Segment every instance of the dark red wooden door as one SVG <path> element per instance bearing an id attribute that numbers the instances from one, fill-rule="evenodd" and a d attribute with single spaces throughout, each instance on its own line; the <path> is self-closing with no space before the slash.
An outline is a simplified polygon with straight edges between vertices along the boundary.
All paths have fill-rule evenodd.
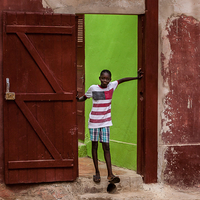
<path id="1" fill-rule="evenodd" d="M 76 179 L 78 175 L 78 157 L 76 103 L 76 23 L 75 15 L 70 15 L 34 13 L 15 13 L 4 13 L 3 58 L 3 74 L 4 88 L 11 100 L 4 100 L 4 128 L 5 162 L 5 180 L 7 184 L 64 181 L 71 181 Z M 15 99 L 11 96 L 14 94 L 8 92 L 15 92 Z M 6 80 L 10 82 L 10 88 Z"/>

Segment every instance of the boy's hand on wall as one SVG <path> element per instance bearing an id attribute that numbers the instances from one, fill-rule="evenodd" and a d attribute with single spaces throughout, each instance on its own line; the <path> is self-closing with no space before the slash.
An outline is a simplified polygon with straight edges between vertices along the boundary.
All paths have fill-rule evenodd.
<path id="1" fill-rule="evenodd" d="M 141 79 L 143 76 L 144 72 L 142 72 L 141 67 L 138 71 L 138 77 L 137 75 L 138 79 Z"/>
<path id="2" fill-rule="evenodd" d="M 79 100 L 79 95 L 77 91 L 76 99 Z"/>

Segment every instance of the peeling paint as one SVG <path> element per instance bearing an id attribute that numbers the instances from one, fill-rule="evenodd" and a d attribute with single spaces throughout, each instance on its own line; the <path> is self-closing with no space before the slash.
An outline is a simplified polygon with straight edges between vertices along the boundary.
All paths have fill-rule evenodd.
<path id="1" fill-rule="evenodd" d="M 196 92 L 198 92 L 199 81 L 198 76 L 194 76 L 197 74 L 200 74 L 199 67 L 199 58 L 200 50 L 197 43 L 199 35 L 197 34 L 199 30 L 198 26 L 199 22 L 191 17 L 187 17 L 182 15 L 178 17 L 173 17 L 168 20 L 168 24 L 166 28 L 167 32 L 167 37 L 170 43 L 172 55 L 168 55 L 168 59 L 162 54 L 162 68 L 161 73 L 163 77 L 163 87 L 168 87 L 168 94 L 164 94 L 163 105 L 163 110 L 161 116 L 161 124 L 162 128 L 161 133 L 164 143 L 180 143 L 184 142 L 185 143 L 192 142 L 199 138 L 198 134 L 195 134 L 195 137 L 188 137 L 188 131 L 190 132 L 192 126 L 195 126 L 195 130 L 198 130 L 198 123 L 193 123 L 194 117 L 191 112 L 198 110 L 199 105 L 198 104 L 199 100 Z M 185 135 L 184 140 L 185 141 L 181 141 L 180 134 L 175 134 L 177 132 L 177 128 L 182 131 L 182 135 Z M 178 31 L 176 30 L 178 25 Z M 189 108 L 192 111 L 188 111 Z M 173 132 L 174 134 L 170 134 Z"/>
<path id="2" fill-rule="evenodd" d="M 167 146 L 159 145 L 158 148 L 158 167 L 159 165 L 158 169 L 158 173 L 157 171 L 158 177 L 158 182 L 163 182 L 164 178 L 164 171 L 166 168 L 168 162 L 167 161 L 164 156 L 165 152 L 166 152 L 168 147 Z"/>
<path id="3" fill-rule="evenodd" d="M 42 0 L 42 4 L 44 8 L 50 8 L 50 7 L 46 1 L 47 0 Z"/>
<path id="4" fill-rule="evenodd" d="M 190 109 L 192 108 L 192 100 L 189 95 L 188 100 L 188 104 L 187 108 Z"/>
<path id="5" fill-rule="evenodd" d="M 163 163 L 159 162 L 158 173 L 158 179 L 161 181 L 166 181 L 171 184 L 178 184 L 191 185 L 200 182 L 200 177 L 196 177 L 196 172 L 187 172 L 186 177 L 185 174 L 189 167 L 196 170 L 200 170 L 200 164 L 193 163 L 190 159 L 192 155 L 189 152 L 194 152 L 196 157 L 199 157 L 200 152 L 195 149 L 199 149 L 200 137 L 199 131 L 200 129 L 200 111 L 199 96 L 198 94 L 200 82 L 199 77 L 200 72 L 199 68 L 200 62 L 199 58 L 200 54 L 200 46 L 199 39 L 200 25 L 199 21 L 192 17 L 184 15 L 172 15 L 167 21 L 165 29 L 161 31 L 162 42 L 160 47 L 161 53 L 161 64 L 159 81 L 163 83 L 159 85 L 159 90 L 161 93 L 159 96 L 159 102 L 162 102 L 159 108 L 160 114 L 161 125 L 159 125 L 159 145 L 161 145 L 159 149 L 164 150 L 159 155 Z M 185 157 L 189 158 L 184 163 L 183 160 Z M 190 149 L 188 153 L 185 149 Z M 193 180 L 189 184 L 189 179 Z M 196 178 L 194 181 L 194 173 Z"/>
<path id="6" fill-rule="evenodd" d="M 167 182 L 171 184 L 175 184 L 181 186 L 191 186 L 198 185 L 199 183 L 200 176 L 199 175 L 199 160 L 198 162 L 200 147 L 199 145 L 194 147 L 192 146 L 186 146 L 178 147 L 176 146 L 167 148 L 164 154 L 164 156 L 167 161 L 166 167 L 164 172 L 163 174 L 164 178 Z"/>

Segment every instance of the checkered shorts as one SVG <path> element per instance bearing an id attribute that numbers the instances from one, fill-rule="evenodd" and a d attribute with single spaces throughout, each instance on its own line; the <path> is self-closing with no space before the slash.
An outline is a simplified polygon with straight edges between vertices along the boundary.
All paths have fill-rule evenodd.
<path id="1" fill-rule="evenodd" d="M 90 135 L 90 140 L 93 141 L 98 141 L 100 137 L 100 142 L 109 143 L 110 133 L 110 128 L 108 127 L 103 127 L 101 128 L 91 128 L 89 129 Z"/>

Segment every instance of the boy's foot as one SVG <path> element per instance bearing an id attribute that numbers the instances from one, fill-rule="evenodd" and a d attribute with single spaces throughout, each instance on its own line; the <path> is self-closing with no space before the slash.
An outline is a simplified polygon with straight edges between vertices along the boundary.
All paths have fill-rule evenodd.
<path id="1" fill-rule="evenodd" d="M 101 179 L 99 174 L 95 175 L 93 175 L 93 181 L 96 183 L 100 183 Z"/>
<path id="2" fill-rule="evenodd" d="M 120 182 L 120 178 L 118 176 L 114 176 L 114 175 L 110 177 L 108 177 L 108 181 L 113 184 L 115 183 L 119 183 Z"/>

